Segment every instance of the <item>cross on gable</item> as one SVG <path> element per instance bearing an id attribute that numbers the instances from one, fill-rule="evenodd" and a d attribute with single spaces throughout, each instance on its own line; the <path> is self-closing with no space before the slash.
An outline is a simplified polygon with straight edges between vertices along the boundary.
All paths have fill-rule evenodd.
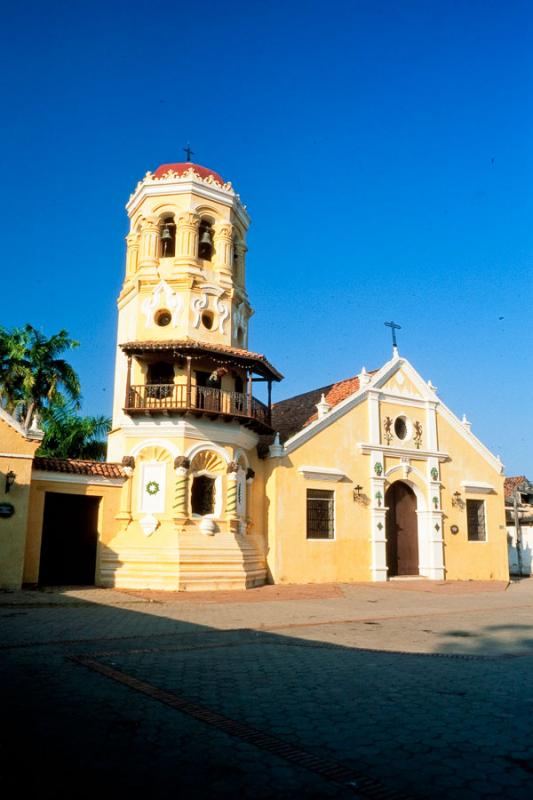
<path id="1" fill-rule="evenodd" d="M 390 328 L 391 327 L 393 348 L 397 348 L 396 331 L 397 330 L 402 329 L 400 325 L 392 321 L 388 322 L 385 322 L 384 325 Z"/>

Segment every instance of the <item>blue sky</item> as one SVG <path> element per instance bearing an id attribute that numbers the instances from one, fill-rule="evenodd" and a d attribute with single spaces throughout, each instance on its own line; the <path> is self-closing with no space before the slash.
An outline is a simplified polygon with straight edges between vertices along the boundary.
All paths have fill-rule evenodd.
<path id="1" fill-rule="evenodd" d="M 248 289 L 256 314 L 252 321 L 250 348 L 265 353 L 287 378 L 274 392 L 278 399 L 381 365 L 390 355 L 390 333 L 382 324 L 392 318 L 401 323 L 400 349 L 458 416 L 466 411 L 475 432 L 505 462 L 507 474 L 533 474 L 531 409 L 533 357 L 530 317 L 533 285 L 531 56 L 533 7 L 520 1 L 284 2 L 67 2 L 28 2 L 4 9 L 0 46 L 3 122 L 0 133 L 4 187 L 1 199 L 4 287 L 1 323 L 8 327 L 30 322 L 49 334 L 65 327 L 82 345 L 71 357 L 81 376 L 86 413 L 111 413 L 117 297 L 124 271 L 125 204 L 138 179 L 161 163 L 183 160 L 182 147 L 190 140 L 196 159 L 233 181 L 252 217 L 248 258 Z"/>

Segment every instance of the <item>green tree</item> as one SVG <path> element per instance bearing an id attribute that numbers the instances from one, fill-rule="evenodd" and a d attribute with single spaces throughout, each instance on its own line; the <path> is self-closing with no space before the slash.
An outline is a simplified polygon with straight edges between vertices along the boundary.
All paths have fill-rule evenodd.
<path id="1" fill-rule="evenodd" d="M 62 330 L 48 338 L 28 323 L 22 328 L 15 328 L 12 332 L 0 327 L 0 400 L 5 408 L 16 417 L 27 428 L 35 414 L 42 416 L 54 406 L 63 406 L 69 401 L 79 407 L 80 389 L 79 379 L 75 371 L 67 361 L 60 357 L 64 351 L 77 347 L 79 343 L 69 337 L 67 331 Z"/>
<path id="2" fill-rule="evenodd" d="M 76 458 L 103 461 L 106 456 L 106 437 L 111 428 L 111 420 L 104 416 L 81 416 L 77 414 L 72 404 L 66 405 L 56 405 L 46 409 L 43 420 L 44 437 L 36 455 L 63 458 Z"/>

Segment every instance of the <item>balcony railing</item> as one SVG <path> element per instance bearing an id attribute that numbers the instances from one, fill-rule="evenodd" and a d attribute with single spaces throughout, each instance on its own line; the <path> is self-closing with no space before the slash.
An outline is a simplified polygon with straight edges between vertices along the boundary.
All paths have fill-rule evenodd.
<path id="1" fill-rule="evenodd" d="M 241 393 L 200 386 L 177 384 L 131 385 L 127 392 L 125 412 L 130 413 L 140 412 L 155 413 L 161 411 L 166 413 L 170 412 L 183 413 L 189 412 L 215 416 L 222 415 L 226 417 L 246 419 L 256 421 L 263 426 L 270 427 L 270 412 L 267 406 L 255 398 Z"/>

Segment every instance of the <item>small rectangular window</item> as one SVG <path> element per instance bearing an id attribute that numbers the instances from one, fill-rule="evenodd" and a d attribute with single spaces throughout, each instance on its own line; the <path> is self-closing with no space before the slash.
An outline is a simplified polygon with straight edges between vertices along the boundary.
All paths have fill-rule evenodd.
<path id="1" fill-rule="evenodd" d="M 307 489 L 307 539 L 334 539 L 334 492 L 329 490 L 321 490 Z"/>
<path id="2" fill-rule="evenodd" d="M 468 499 L 466 501 L 467 523 L 468 541 L 486 541 L 485 508 L 485 501 Z"/>

